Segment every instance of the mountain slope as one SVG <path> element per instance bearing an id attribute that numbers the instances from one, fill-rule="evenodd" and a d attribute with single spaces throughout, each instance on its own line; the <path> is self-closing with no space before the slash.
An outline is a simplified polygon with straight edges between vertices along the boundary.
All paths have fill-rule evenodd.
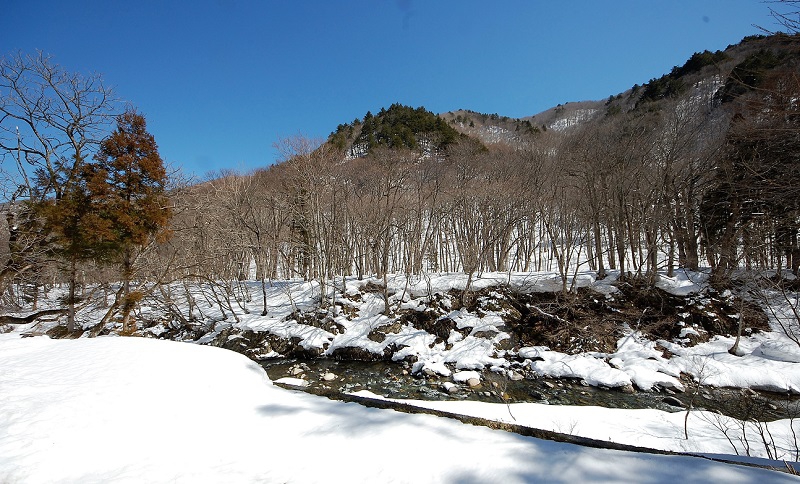
<path id="1" fill-rule="evenodd" d="M 466 110 L 458 110 L 440 114 L 458 131 L 478 138 L 488 144 L 501 142 L 513 143 L 530 141 L 532 135 L 546 131 L 567 134 L 575 128 L 591 123 L 599 123 L 607 118 L 626 113 L 659 112 L 672 102 L 683 102 L 687 107 L 701 102 L 716 103 L 717 107 L 756 87 L 763 79 L 766 72 L 797 62 L 800 38 L 781 34 L 770 36 L 752 36 L 744 38 L 740 43 L 728 46 L 724 51 L 711 52 L 707 50 L 693 54 L 682 66 L 674 66 L 669 73 L 641 84 L 636 84 L 622 93 L 610 94 L 606 100 L 567 102 L 528 117 L 512 118 L 496 114 L 484 114 Z"/>

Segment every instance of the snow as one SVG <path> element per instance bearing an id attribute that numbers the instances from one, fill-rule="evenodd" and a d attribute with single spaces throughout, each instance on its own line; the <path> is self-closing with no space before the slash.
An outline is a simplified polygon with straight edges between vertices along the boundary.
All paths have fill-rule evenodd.
<path id="1" fill-rule="evenodd" d="M 520 348 L 518 355 L 524 358 L 537 359 L 527 364 L 540 375 L 561 378 L 579 378 L 594 386 L 621 387 L 632 384 L 642 390 L 651 390 L 656 386 L 684 392 L 684 386 L 678 379 L 681 373 L 689 374 L 700 384 L 719 387 L 749 388 L 784 393 L 800 394 L 800 348 L 786 336 L 776 333 L 761 333 L 742 338 L 739 345 L 739 355 L 731 355 L 728 351 L 734 344 L 735 337 L 716 336 L 708 342 L 691 347 L 685 347 L 675 343 L 662 340 L 655 342 L 645 339 L 640 333 L 632 331 L 618 342 L 617 352 L 611 354 L 591 353 L 569 355 L 539 347 Z M 657 344 L 670 351 L 674 356 L 668 359 L 663 357 L 661 350 L 655 348 Z"/>
<path id="2" fill-rule="evenodd" d="M 706 343 L 688 348 L 664 341 L 660 343 L 677 356 L 669 360 L 671 365 L 680 371 L 693 376 L 696 381 L 706 385 L 721 387 L 749 388 L 784 393 L 800 393 L 800 372 L 797 363 L 785 358 L 786 354 L 778 351 L 770 351 L 770 357 L 765 357 L 762 353 L 765 343 L 767 349 L 774 346 L 783 347 L 784 336 L 768 332 L 740 340 L 740 355 L 732 355 L 727 351 L 733 346 L 735 338 L 716 336 Z"/>
<path id="3" fill-rule="evenodd" d="M 676 296 L 685 296 L 698 293 L 705 287 L 708 279 L 708 274 L 685 271 L 676 271 L 673 277 L 669 277 L 663 274 L 659 274 L 659 279 L 656 283 L 656 287 Z"/>
<path id="4" fill-rule="evenodd" d="M 455 372 L 452 376 L 454 381 L 460 383 L 464 383 L 471 379 L 474 379 L 479 381 L 482 379 L 480 373 L 476 371 L 461 371 Z"/>
<path id="5" fill-rule="evenodd" d="M 211 342 L 221 331 L 231 328 L 266 332 L 288 340 L 296 339 L 302 348 L 329 357 L 340 349 L 355 349 L 382 357 L 387 349 L 392 349 L 392 359 L 415 361 L 413 371 L 428 371 L 446 377 L 459 370 L 480 370 L 493 367 L 512 368 L 515 356 L 539 375 L 581 379 L 592 385 L 614 388 L 632 385 L 641 390 L 668 388 L 678 391 L 685 390 L 679 379 L 682 372 L 704 384 L 800 393 L 800 346 L 783 334 L 781 326 L 789 328 L 789 334 L 797 334 L 797 297 L 793 294 L 769 293 L 769 311 L 773 332 L 742 336 L 737 357 L 726 353 L 733 344 L 733 338 L 719 337 L 687 349 L 677 341 L 648 341 L 632 329 L 621 339 L 614 353 L 569 355 L 541 347 L 514 348 L 503 322 L 504 309 L 444 310 L 444 317 L 454 322 L 457 328 L 440 337 L 408 324 L 398 326 L 396 316 L 386 316 L 383 295 L 365 290 L 365 285 L 383 285 L 383 279 L 369 278 L 362 280 L 347 278 L 345 295 L 337 294 L 336 303 L 344 306 L 333 320 L 341 331 L 311 326 L 295 319 L 297 310 L 316 310 L 321 295 L 319 282 L 300 280 L 273 282 L 266 288 L 268 313 L 261 316 L 262 299 L 260 283 L 251 281 L 242 283 L 252 310 L 247 313 L 237 311 L 237 321 L 223 321 L 219 309 L 202 297 L 196 297 L 196 311 L 215 323 L 215 330 L 194 341 L 202 344 Z M 423 276 L 387 275 L 390 309 L 411 308 L 421 312 L 431 310 L 427 305 L 434 300 L 438 309 L 455 307 L 447 291 L 464 289 L 468 278 L 464 273 L 428 273 Z M 555 272 L 495 272 L 475 275 L 471 285 L 472 291 L 503 286 L 525 293 L 561 290 L 561 277 Z M 664 272 L 659 274 L 658 287 L 674 295 L 699 294 L 707 285 L 708 273 L 679 270 L 670 277 Z M 598 291 L 598 297 L 613 297 L 618 272 L 612 271 L 599 281 L 592 271 L 578 271 L 575 275 L 576 285 Z M 83 313 L 80 317 L 89 324 L 103 316 Z M 147 330 L 150 335 L 157 336 L 165 331 L 163 325 Z M 54 293 L 41 298 L 43 305 L 64 294 Z M 696 328 L 684 326 L 680 338 L 696 333 Z M 264 348 L 259 357 L 275 357 L 279 354 Z M 16 332 L 32 331 L 33 326 L 19 325 Z M 177 296 L 181 292 L 176 290 L 176 305 L 189 313 Z M 664 348 L 674 355 L 668 359 L 662 356 Z M 383 334 L 381 338 L 374 338 L 376 331 Z M 702 303 L 704 296 L 700 293 L 697 297 Z"/>
<path id="6" fill-rule="evenodd" d="M 545 353 L 550 351 L 548 347 L 542 346 L 535 346 L 533 347 L 523 347 L 519 349 L 518 354 L 520 357 L 530 359 L 542 358 Z"/>
<path id="7" fill-rule="evenodd" d="M 189 482 L 194 483 L 217 482 L 553 482 L 798 482 L 796 477 L 768 470 L 731 465 L 694 457 L 644 454 L 596 449 L 535 439 L 501 431 L 467 425 L 445 418 L 375 409 L 330 400 L 273 386 L 262 369 L 244 356 L 218 348 L 142 338 L 105 337 L 63 340 L 0 334 L 0 482 L 46 483 L 59 482 Z M 605 439 L 636 440 L 639 445 L 656 441 L 660 427 L 678 425 L 676 414 L 652 411 L 605 411 L 594 408 L 547 408 L 511 406 L 516 418 L 527 422 L 563 411 L 561 422 Z M 507 406 L 468 407 L 472 402 L 441 403 L 451 412 L 507 413 Z"/>
<path id="8" fill-rule="evenodd" d="M 309 381 L 300 378 L 288 377 L 284 377 L 274 381 L 277 383 L 294 386 L 301 387 L 305 387 L 309 386 Z"/>
<path id="9" fill-rule="evenodd" d="M 780 339 L 764 341 L 753 351 L 753 354 L 778 361 L 800 363 L 800 347 L 794 342 L 785 337 L 784 339 Z"/>
<path id="10" fill-rule="evenodd" d="M 666 359 L 656 347 L 656 343 L 645 339 L 639 332 L 631 332 L 619 340 L 617 346 L 617 351 L 609 361 L 611 365 L 623 371 L 630 376 L 631 380 L 640 390 L 651 390 L 656 386 L 674 389 L 681 392 L 685 390 L 683 385 L 679 380 L 680 370 L 670 364 L 670 360 Z"/>
<path id="11" fill-rule="evenodd" d="M 599 111 L 596 109 L 578 109 L 565 118 L 558 119 L 550 124 L 549 128 L 558 131 L 564 131 L 570 128 L 577 126 L 586 121 L 590 120 Z"/>
<path id="12" fill-rule="evenodd" d="M 634 384 L 641 390 L 651 390 L 656 386 L 684 391 L 684 386 L 679 382 L 680 368 L 673 365 L 656 348 L 656 343 L 645 339 L 639 332 L 631 332 L 619 340 L 617 351 L 611 354 L 589 353 L 570 355 L 550 350 L 545 347 L 523 347 L 518 352 L 518 356 L 534 361 L 528 361 L 529 367 L 541 375 L 562 378 L 579 378 L 594 386 L 602 386 L 610 388 L 622 387 Z"/>
<path id="13" fill-rule="evenodd" d="M 734 450 L 721 428 L 727 428 L 740 453 L 744 452 L 743 443 L 737 440 L 743 422 L 707 411 L 692 411 L 685 426 L 686 411 L 670 412 L 651 409 L 616 409 L 592 406 L 563 406 L 534 403 L 512 403 L 507 405 L 474 401 L 391 400 L 364 390 L 355 394 L 364 397 L 393 401 L 401 404 L 484 418 L 505 423 L 569 434 L 598 440 L 639 446 L 652 449 L 705 455 L 712 454 L 728 460 L 740 459 L 732 454 Z M 792 459 L 794 450 L 791 422 L 787 420 L 780 420 L 767 424 L 782 458 Z M 749 444 L 753 453 L 763 452 L 763 444 L 755 438 L 755 429 L 747 427 L 750 434 Z M 689 439 L 684 438 L 688 430 Z"/>
<path id="14" fill-rule="evenodd" d="M 631 379 L 626 373 L 610 366 L 602 360 L 586 354 L 569 355 L 553 351 L 544 351 L 540 353 L 543 360 L 531 362 L 531 368 L 540 374 L 560 378 L 581 378 L 591 385 L 598 386 L 605 386 L 610 388 L 626 386 L 631 384 Z"/>
<path id="15" fill-rule="evenodd" d="M 259 366 L 238 355 L 216 348 L 138 338 L 105 338 L 56 341 L 41 337 L 20 339 L 20 334 L 42 332 L 33 325 L 20 325 L 10 334 L 0 335 L 0 482 L 270 482 L 367 481 L 430 482 L 453 481 L 614 481 L 721 480 L 733 471 L 732 481 L 756 481 L 748 471 L 689 459 L 685 473 L 664 463 L 667 457 L 612 454 L 515 436 L 422 415 L 401 415 L 327 400 L 274 387 Z M 679 379 L 682 373 L 705 385 L 800 393 L 800 347 L 780 330 L 797 327 L 797 295 L 772 294 L 769 312 L 774 331 L 742 336 L 737 357 L 728 353 L 735 338 L 718 336 L 689 348 L 676 341 L 652 341 L 628 327 L 612 353 L 564 354 L 542 346 L 514 348 L 503 319 L 505 309 L 495 307 L 491 299 L 478 299 L 480 311 L 456 310 L 448 291 L 465 289 L 465 274 L 428 274 L 424 277 L 389 276 L 389 308 L 428 311 L 431 303 L 457 328 L 438 336 L 386 316 L 383 295 L 359 289 L 369 282 L 381 284 L 380 279 L 347 280 L 347 298 L 336 296 L 343 309 L 333 319 L 338 329 L 323 329 L 297 321 L 296 310 L 314 310 L 321 295 L 317 282 L 281 281 L 267 288 L 268 315 L 261 316 L 260 285 L 243 283 L 253 297 L 244 299 L 251 312 L 237 311 L 237 317 L 223 322 L 218 309 L 198 296 L 196 310 L 214 323 L 214 330 L 194 342 L 207 344 L 226 329 L 265 331 L 330 356 L 339 348 L 353 348 L 381 355 L 391 344 L 394 360 L 414 360 L 412 371 L 442 376 L 442 389 L 456 392 L 471 379 L 482 380 L 481 369 L 520 376 L 525 367 L 542 376 L 576 378 L 594 386 L 687 391 Z M 684 439 L 684 412 L 557 406 L 528 403 L 431 402 L 409 401 L 410 404 L 593 438 L 667 450 L 709 454 L 744 453 L 747 446 L 755 456 L 768 457 L 757 437 L 759 422 L 742 422 L 708 412 L 691 411 L 688 418 L 689 439 Z M 561 278 L 554 272 L 534 273 L 487 273 L 474 276 L 472 291 L 502 285 L 524 293 L 560 290 Z M 675 295 L 703 294 L 708 274 L 679 271 L 672 277 L 661 274 L 657 286 Z M 575 274 L 575 284 L 613 298 L 617 273 L 600 280 L 590 271 Z M 792 422 L 785 420 L 767 424 L 782 458 L 791 457 Z M 296 387 L 308 386 L 308 380 L 283 377 L 276 382 Z M 146 331 L 155 337 L 168 329 L 161 324 Z M 736 440 L 745 427 L 753 442 Z M 563 463 L 561 473 L 547 465 L 551 462 Z M 83 322 L 95 320 L 90 312 L 81 314 Z M 684 326 L 680 338 L 697 331 Z M 280 356 L 264 349 L 259 356 Z M 228 340 L 242 339 L 241 334 L 230 334 Z M 769 474 L 771 482 L 786 475 Z M 41 304 L 59 299 L 50 295 Z"/>

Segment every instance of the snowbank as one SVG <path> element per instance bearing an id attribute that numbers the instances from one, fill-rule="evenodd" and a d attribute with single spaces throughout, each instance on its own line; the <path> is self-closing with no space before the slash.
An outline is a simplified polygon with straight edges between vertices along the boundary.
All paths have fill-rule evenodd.
<path id="1" fill-rule="evenodd" d="M 692 457 L 649 455 L 585 448 L 529 438 L 426 415 L 412 415 L 333 401 L 272 386 L 259 366 L 236 353 L 210 347 L 138 338 L 112 338 L 57 340 L 0 335 L 0 390 L 3 398 L 0 416 L 0 481 L 25 483 L 94 482 L 364 482 L 632 482 L 796 482 L 796 478 L 772 471 L 728 465 Z"/>
<path id="2" fill-rule="evenodd" d="M 676 271 L 673 277 L 669 277 L 664 274 L 660 274 L 655 286 L 665 291 L 676 296 L 686 296 L 692 294 L 699 293 L 706 285 L 708 278 L 708 274 L 686 271 Z"/>
<path id="3" fill-rule="evenodd" d="M 687 348 L 663 341 L 660 343 L 677 356 L 670 359 L 670 365 L 689 375 L 702 384 L 721 387 L 749 388 L 783 393 L 790 392 L 796 394 L 800 393 L 800 364 L 793 362 L 794 352 L 789 350 L 784 336 L 773 333 L 766 333 L 744 338 L 740 341 L 740 356 L 731 355 L 728 351 L 733 345 L 735 338 L 716 336 L 705 344 Z"/>
<path id="4" fill-rule="evenodd" d="M 653 409 L 615 409 L 592 406 L 565 406 L 534 403 L 519 403 L 503 404 L 472 401 L 437 401 L 388 399 L 367 391 L 353 393 L 363 397 L 393 401 L 397 403 L 455 413 L 600 440 L 664 450 L 697 454 L 714 454 L 732 460 L 734 451 L 745 455 L 744 442 L 739 440 L 743 423 L 736 419 L 705 411 L 693 411 L 685 423 L 686 412 L 681 411 L 672 413 Z M 770 422 L 767 426 L 774 440 L 779 457 L 790 461 L 794 459 L 795 449 L 790 419 Z M 755 457 L 766 459 L 767 455 L 756 428 L 752 423 L 746 424 L 750 452 Z M 720 428 L 729 428 L 730 441 Z M 689 440 L 685 436 L 685 430 L 689 435 Z"/>

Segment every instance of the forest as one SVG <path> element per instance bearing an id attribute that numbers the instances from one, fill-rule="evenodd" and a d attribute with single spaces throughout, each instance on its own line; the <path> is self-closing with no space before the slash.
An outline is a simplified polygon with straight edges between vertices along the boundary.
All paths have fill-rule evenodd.
<path id="1" fill-rule="evenodd" d="M 565 128 L 533 118 L 520 120 L 463 111 L 439 115 L 398 104 L 339 126 L 326 141 L 297 136 L 275 142 L 281 162 L 250 173 L 222 172 L 198 181 L 167 174 L 142 115 L 130 108 L 120 116 L 120 104 L 98 78 L 66 72 L 44 55 L 13 57 L 1 66 L 3 224 L 0 235 L 0 294 L 5 308 L 36 308 L 36 295 L 41 287 L 70 284 L 69 307 L 79 299 L 74 288 L 101 287 L 118 292 L 107 318 L 126 317 L 139 300 L 177 282 L 212 282 L 229 289 L 241 280 L 271 281 L 297 278 L 335 285 L 337 278 L 460 272 L 472 277 L 483 272 L 558 271 L 564 296 L 574 290 L 577 271 L 618 272 L 620 279 L 654 285 L 661 273 L 709 268 L 714 285 L 727 288 L 738 270 L 798 273 L 800 217 L 800 107 L 800 46 L 795 35 L 751 36 L 723 51 L 698 53 L 666 75 L 583 109 L 585 120 Z M 556 116 L 569 117 L 569 104 L 555 108 Z"/>

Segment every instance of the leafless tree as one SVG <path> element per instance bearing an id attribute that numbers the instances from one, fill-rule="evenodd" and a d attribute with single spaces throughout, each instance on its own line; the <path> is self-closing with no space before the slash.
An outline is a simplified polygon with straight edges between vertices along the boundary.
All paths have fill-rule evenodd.
<path id="1" fill-rule="evenodd" d="M 120 107 L 111 89 L 104 84 L 101 76 L 95 74 L 87 76 L 67 71 L 44 54 L 28 55 L 20 53 L 0 59 L 0 157 L 2 161 L 2 210 L 8 242 L 0 269 L 0 293 L 6 294 L 13 279 L 41 267 L 48 259 L 48 239 L 31 212 L 23 202 L 36 202 L 51 198 L 59 199 L 78 174 L 82 164 L 94 154 L 100 142 L 110 130 L 113 118 Z M 36 281 L 35 275 L 25 277 L 30 281 Z"/>
<path id="2" fill-rule="evenodd" d="M 793 34 L 800 32 L 800 0 L 771 0 L 766 2 L 769 6 L 770 13 L 777 23 L 784 28 L 786 33 Z M 764 31 L 770 34 L 775 34 L 776 32 L 764 27 L 759 27 Z"/>

